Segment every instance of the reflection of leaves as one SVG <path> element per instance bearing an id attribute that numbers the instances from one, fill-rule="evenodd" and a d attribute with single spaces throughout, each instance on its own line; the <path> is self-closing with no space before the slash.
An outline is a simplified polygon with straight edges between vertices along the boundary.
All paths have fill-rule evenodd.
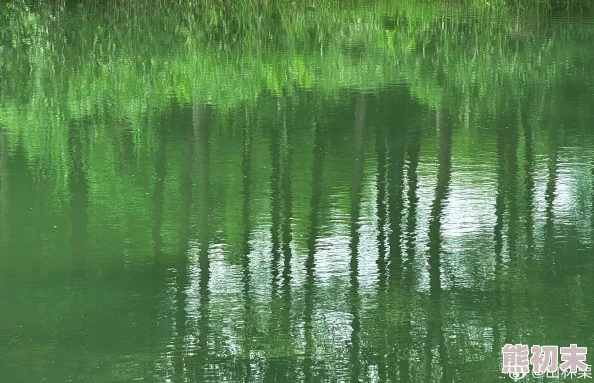
<path id="1" fill-rule="evenodd" d="M 258 13 L 245 3 L 233 6 L 245 13 L 227 12 L 215 3 L 204 3 L 207 19 L 194 9 L 178 5 L 160 13 L 152 12 L 135 2 L 128 8 L 120 6 L 108 15 L 91 6 L 81 8 L 75 27 L 60 12 L 43 3 L 32 11 L 22 2 L 2 6 L 2 16 L 7 22 L 0 30 L 2 40 L 11 42 L 2 45 L 0 117 L 7 126 L 22 136 L 29 156 L 40 159 L 45 156 L 53 170 L 66 168 L 64 122 L 68 116 L 78 119 L 103 117 L 107 106 L 111 114 L 130 123 L 135 128 L 135 142 L 140 144 L 144 123 L 147 113 L 155 115 L 168 108 L 172 97 L 183 103 L 203 102 L 231 106 L 247 100 L 251 103 L 265 91 L 275 94 L 290 93 L 297 87 L 309 89 L 315 85 L 319 92 L 331 94 L 341 87 L 375 88 L 397 82 L 406 81 L 415 97 L 431 107 L 437 107 L 446 97 L 449 101 L 480 97 L 487 112 L 494 113 L 502 101 L 499 90 L 520 83 L 542 87 L 551 81 L 559 81 L 574 57 L 585 54 L 578 43 L 592 37 L 592 28 L 576 28 L 569 23 L 552 26 L 556 35 L 543 44 L 525 44 L 519 51 L 509 38 L 510 23 L 503 5 L 498 3 L 495 10 L 484 10 L 481 1 L 470 3 L 477 10 L 478 18 L 465 18 L 467 10 L 442 3 L 413 3 L 400 1 L 379 2 L 375 9 L 359 9 L 353 4 L 343 4 L 337 12 L 326 2 L 318 3 L 314 12 L 280 6 Z M 358 47 L 364 60 L 352 60 L 344 47 Z M 234 20 L 236 31 L 219 32 L 221 22 L 228 26 Z M 385 24 L 379 15 L 395 15 L 392 23 Z M 279 31 L 270 29 L 272 24 L 278 24 Z"/>

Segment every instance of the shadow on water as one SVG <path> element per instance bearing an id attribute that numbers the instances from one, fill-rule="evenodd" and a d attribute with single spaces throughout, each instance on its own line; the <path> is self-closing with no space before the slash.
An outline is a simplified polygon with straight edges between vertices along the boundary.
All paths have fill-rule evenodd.
<path id="1" fill-rule="evenodd" d="M 377 125 L 376 131 L 377 173 L 376 179 L 377 185 L 377 196 L 376 203 L 378 215 L 377 226 L 377 231 L 378 257 L 377 261 L 378 277 L 378 293 L 385 298 L 387 286 L 387 259 L 386 255 L 387 237 L 386 233 L 387 211 L 386 207 L 387 177 L 387 154 L 385 125 Z M 388 345 L 386 337 L 383 331 L 377 344 L 376 357 L 378 365 L 378 374 L 381 382 L 386 381 L 387 373 L 387 367 L 385 359 Z M 386 299 L 380 297 L 378 304 L 378 312 L 383 313 L 387 312 L 386 305 Z M 385 316 L 381 316 L 381 327 L 385 329 L 387 326 Z"/>
<path id="2" fill-rule="evenodd" d="M 497 183 L 495 205 L 495 210 L 496 222 L 494 228 L 494 250 L 495 254 L 494 297 L 493 340 L 493 353 L 499 352 L 502 346 L 501 337 L 502 330 L 501 321 L 502 317 L 506 316 L 502 313 L 503 305 L 502 299 L 503 289 L 503 247 L 504 235 L 503 231 L 505 210 L 506 209 L 505 198 L 505 180 L 506 174 L 505 161 L 504 132 L 500 127 L 497 131 Z"/>
<path id="3" fill-rule="evenodd" d="M 309 226 L 308 251 L 305 265 L 306 273 L 306 277 L 304 289 L 304 300 L 305 304 L 304 313 L 305 347 L 305 356 L 303 362 L 303 370 L 306 383 L 316 381 L 313 370 L 314 358 L 313 318 L 314 304 L 315 274 L 315 264 L 316 242 L 318 234 L 318 215 L 322 195 L 323 167 L 326 150 L 326 133 L 323 125 L 312 118 L 313 132 L 314 137 L 313 146 L 312 185 L 312 192 L 309 211 L 310 213 Z"/>
<path id="4" fill-rule="evenodd" d="M 503 132 L 505 143 L 505 158 L 507 190 L 506 200 L 508 207 L 509 217 L 507 230 L 508 248 L 508 255 L 513 268 L 521 267 L 521 262 L 518 258 L 518 243 L 520 232 L 520 213 L 518 203 L 519 182 L 518 173 L 518 142 L 519 136 L 518 123 L 511 112 L 502 120 L 505 125 L 503 128 L 505 132 Z M 511 106 L 510 110 L 515 110 Z"/>
<path id="5" fill-rule="evenodd" d="M 409 131 L 407 137 L 408 144 L 406 149 L 408 157 L 408 167 L 406 172 L 408 183 L 407 197 L 408 203 L 406 227 L 406 258 L 404 262 L 403 283 L 404 290 L 403 291 L 404 309 L 400 339 L 403 344 L 413 344 L 412 326 L 414 305 L 413 300 L 413 292 L 415 288 L 416 280 L 414 266 L 416 247 L 417 212 L 419 199 L 418 194 L 419 181 L 418 180 L 418 170 L 420 154 L 421 134 L 420 128 L 418 124 L 414 122 L 409 122 Z M 402 354 L 399 364 L 400 375 L 403 381 L 411 381 L 411 373 L 410 359 Z"/>
<path id="6" fill-rule="evenodd" d="M 195 374 L 199 381 L 207 381 L 207 367 L 209 363 L 209 348 L 208 343 L 210 308 L 210 290 L 209 286 L 211 274 L 210 269 L 209 250 L 211 229 L 210 224 L 211 195 L 209 175 L 210 163 L 210 151 L 209 140 L 210 126 L 208 116 L 208 109 L 207 105 L 195 104 L 193 108 L 193 127 L 195 160 L 196 200 L 197 227 L 199 246 L 198 253 L 199 279 L 198 287 L 199 297 L 199 317 L 198 321 L 197 352 L 195 357 L 198 368 Z"/>
<path id="7" fill-rule="evenodd" d="M 13 338 L 6 341 L 4 327 L 0 332 L 0 350 L 5 350 L 12 353 L 16 351 L 12 344 L 14 340 L 25 339 L 32 344 L 41 343 L 32 334 L 44 328 L 44 319 L 37 321 L 38 309 L 34 301 L 45 294 L 38 281 L 45 277 L 43 263 L 43 230 L 46 222 L 45 218 L 46 188 L 41 174 L 35 171 L 28 163 L 22 144 L 18 142 L 16 148 L 10 151 L 8 150 L 6 133 L 0 130 L 0 138 L 2 146 L 0 150 L 0 165 L 2 188 L 0 196 L 2 200 L 3 218 L 6 222 L 7 230 L 5 234 L 0 234 L 0 241 L 4 235 L 8 251 L 0 255 L 0 260 L 5 262 L 2 272 L 3 277 L 0 304 L 8 306 L 7 313 L 15 313 L 13 306 L 17 301 L 26 297 L 33 301 L 23 306 L 23 311 L 35 315 L 36 320 L 32 322 L 20 322 L 17 329 L 13 331 Z M 74 338 L 62 337 L 59 344 L 71 345 Z M 34 378 L 33 371 L 27 370 L 22 373 L 29 380 Z M 68 273 L 73 273 L 73 260 L 68 258 L 69 264 L 66 269 Z M 0 363 L 0 375 L 4 375 L 3 367 Z M 4 317 L 11 323 L 12 315 Z M 67 275 L 68 284 L 72 279 L 72 275 Z"/>
<path id="8" fill-rule="evenodd" d="M 187 113 L 185 109 L 179 115 L 183 117 L 180 123 L 180 131 L 176 133 L 180 136 L 181 146 L 180 160 L 181 175 L 179 191 L 180 203 L 179 242 L 175 261 L 176 265 L 176 279 L 175 296 L 176 308 L 175 321 L 177 345 L 178 350 L 174 368 L 174 374 L 182 380 L 187 369 L 185 357 L 185 351 L 188 346 L 185 342 L 187 335 L 187 313 L 186 309 L 188 305 L 187 289 L 189 285 L 188 268 L 189 267 L 188 260 L 189 254 L 191 214 L 193 209 L 192 180 L 194 157 L 194 136 L 193 125 L 191 119 L 191 115 L 185 118 Z"/>
<path id="9" fill-rule="evenodd" d="M 9 193 L 10 189 L 9 160 L 8 156 L 9 154 L 8 146 L 9 142 L 6 130 L 0 124 L 0 248 L 5 245 L 5 242 L 10 235 L 9 230 L 8 214 L 9 206 Z"/>
<path id="10" fill-rule="evenodd" d="M 386 198 L 387 178 L 387 160 L 386 137 L 385 127 L 381 125 L 376 128 L 377 173 L 376 179 L 377 185 L 377 196 L 376 201 L 378 218 L 377 229 L 378 257 L 377 261 L 378 275 L 378 288 L 380 292 L 385 292 L 387 285 L 387 275 L 386 240 L 387 236 L 385 227 L 387 220 Z M 383 376 L 382 372 L 380 370 L 380 376 Z M 384 301 L 380 299 L 380 304 Z"/>
<path id="11" fill-rule="evenodd" d="M 286 101 L 278 106 L 280 119 L 278 126 L 271 126 L 270 132 L 271 138 L 271 143 L 270 147 L 272 162 L 271 189 L 272 193 L 272 226 L 271 230 L 272 238 L 272 269 L 271 290 L 273 295 L 272 302 L 271 309 L 274 321 L 273 328 L 280 338 L 272 341 L 289 342 L 289 349 L 294 350 L 291 333 L 291 250 L 291 243 L 292 239 L 291 228 L 292 201 L 291 192 L 291 124 L 288 114 Z M 291 381 L 289 360 L 284 356 L 270 358 L 268 367 L 265 372 L 264 382 Z"/>
<path id="12" fill-rule="evenodd" d="M 284 120 L 283 118 L 282 127 L 271 123 L 270 130 L 271 176 L 270 180 L 271 198 L 271 240 L 272 244 L 271 283 L 271 290 L 272 294 L 271 309 L 274 321 L 274 331 L 280 333 L 279 327 L 283 326 L 282 320 L 285 315 L 286 305 L 273 304 L 286 297 L 278 298 L 278 291 L 281 268 L 280 261 L 283 254 L 284 238 L 282 235 L 281 230 L 285 229 L 281 222 L 283 216 L 282 211 L 282 203 L 286 196 L 282 190 L 285 175 L 282 173 L 287 170 L 284 165 L 284 160 L 282 152 L 284 148 L 281 143 L 286 132 L 286 106 L 283 106 Z M 283 374 L 283 361 L 276 358 L 271 358 L 263 382 L 275 382 L 286 378 Z M 276 313 L 273 311 L 281 311 L 281 313 Z M 290 301 L 288 307 L 290 311 Z M 285 340 L 284 336 L 281 341 Z"/>
<path id="13" fill-rule="evenodd" d="M 388 176 L 388 210 L 390 234 L 388 241 L 389 246 L 388 281 L 390 288 L 396 288 L 401 287 L 402 279 L 403 262 L 402 255 L 402 227 L 403 211 L 404 207 L 403 202 L 405 155 L 408 122 L 406 117 L 407 109 L 410 105 L 403 105 L 397 111 L 387 132 L 387 139 L 389 155 Z M 410 98 L 405 92 L 397 98 L 401 103 Z"/>
<path id="14" fill-rule="evenodd" d="M 87 329 L 85 323 L 87 317 L 85 310 L 88 291 L 86 274 L 87 270 L 87 248 L 88 206 L 89 186 L 85 163 L 85 155 L 88 151 L 88 141 L 85 126 L 71 123 L 69 133 L 69 143 L 71 159 L 69 182 L 69 189 L 71 197 L 70 204 L 72 267 L 73 272 L 72 279 L 72 290 L 74 294 L 73 307 L 76 311 L 71 314 L 80 322 L 78 330 L 73 334 L 75 341 L 83 347 L 82 354 L 87 354 L 86 346 L 88 342 L 86 338 Z M 83 377 L 89 369 L 87 358 L 81 358 L 79 368 L 79 375 Z"/>
<path id="15" fill-rule="evenodd" d="M 272 125 L 270 128 L 270 137 L 271 167 L 272 169 L 270 182 L 271 196 L 271 217 L 272 221 L 271 225 L 272 259 L 272 266 L 271 264 L 272 274 L 271 286 L 273 296 L 277 294 L 278 283 L 279 283 L 281 251 L 281 213 L 283 194 L 281 193 L 282 181 L 282 167 L 281 163 L 283 160 L 281 157 L 281 136 L 284 132 L 279 127 Z"/>
<path id="16" fill-rule="evenodd" d="M 534 253 L 534 227 L 535 223 L 534 219 L 535 209 L 534 199 L 535 194 L 534 167 L 534 140 L 533 123 L 529 119 L 529 108 L 525 105 L 531 105 L 536 97 L 529 97 L 525 104 L 519 102 L 518 107 L 522 108 L 520 114 L 521 121 L 520 122 L 523 129 L 524 141 L 524 158 L 525 164 L 524 168 L 525 180 L 525 198 L 524 202 L 526 218 L 525 225 L 527 248 L 527 257 L 532 260 Z"/>
<path id="17" fill-rule="evenodd" d="M 557 257 L 558 253 L 555 248 L 555 235 L 554 212 L 554 206 L 557 186 L 559 165 L 558 140 L 559 140 L 558 131 L 559 127 L 555 126 L 549 121 L 550 125 L 550 151 L 547 160 L 547 177 L 545 193 L 545 201 L 546 205 L 545 212 L 544 235 L 544 257 L 543 264 L 545 277 L 550 282 L 554 282 L 557 278 L 557 274 L 559 263 Z"/>
<path id="18" fill-rule="evenodd" d="M 355 156 L 354 160 L 351 187 L 350 246 L 349 244 L 351 254 L 350 265 L 350 313 L 352 317 L 351 327 L 350 352 L 350 361 L 351 371 L 350 375 L 353 382 L 359 382 L 361 370 L 360 361 L 360 332 L 361 328 L 359 286 L 359 259 L 358 261 L 360 236 L 359 232 L 360 226 L 360 206 L 363 183 L 364 167 L 364 154 L 363 150 L 364 146 L 366 125 L 366 112 L 367 106 L 364 94 L 359 94 L 356 99 L 355 114 Z"/>
<path id="19" fill-rule="evenodd" d="M 438 344 L 439 361 L 442 372 L 442 382 L 452 382 L 452 374 L 449 366 L 443 326 L 442 299 L 442 242 L 441 223 L 445 202 L 448 196 L 450 184 L 452 167 L 451 161 L 452 141 L 452 122 L 446 109 L 441 107 L 436 110 L 436 128 L 438 139 L 438 173 L 434 199 L 431 209 L 429 228 L 429 257 L 428 261 L 429 267 L 430 303 L 427 318 L 427 333 L 424 350 L 425 373 L 424 382 L 431 382 L 433 356 L 432 353 L 434 342 Z"/>
<path id="20" fill-rule="evenodd" d="M 165 180 L 167 172 L 166 153 L 168 134 L 167 126 L 164 121 L 156 127 L 157 131 L 156 136 L 157 140 L 154 164 L 155 178 L 152 196 L 152 221 L 151 236 L 153 244 L 153 255 L 152 259 L 153 263 L 151 279 L 151 292 L 153 303 L 151 306 L 151 333 L 157 333 L 159 325 L 159 315 L 160 296 L 165 280 L 165 269 L 166 269 L 163 252 L 163 241 L 162 237 L 164 206 L 164 198 Z M 160 347 L 159 339 L 154 339 L 153 347 Z"/>
<path id="21" fill-rule="evenodd" d="M 498 129 L 498 139 L 503 141 L 503 165 L 505 168 L 505 180 L 506 184 L 505 188 L 504 201 L 508 213 L 507 232 L 507 253 L 509 261 L 500 265 L 505 276 L 506 271 L 515 277 L 522 275 L 524 260 L 519 258 L 518 251 L 518 244 L 520 232 L 520 213 L 518 203 L 519 180 L 518 175 L 518 138 L 519 133 L 517 122 L 513 117 L 513 107 L 509 106 L 510 112 L 502 120 L 503 126 Z M 506 343 L 512 343 L 514 339 L 518 340 L 517 326 L 514 318 L 509 312 L 509 303 L 506 302 L 504 324 L 506 332 Z M 508 279 L 508 282 L 516 283 L 513 280 Z M 519 114 L 519 109 L 515 111 Z"/>
<path id="22" fill-rule="evenodd" d="M 251 289 L 251 278 L 250 264 L 251 248 L 250 241 L 251 227 L 250 223 L 251 203 L 252 152 L 253 129 L 255 129 L 252 117 L 246 110 L 246 123 L 242 133 L 243 137 L 242 160 L 242 170 L 243 186 L 242 193 L 243 197 L 242 216 L 242 226 L 243 230 L 242 239 L 242 292 L 244 303 L 243 333 L 244 337 L 243 342 L 245 363 L 244 367 L 245 381 L 251 381 L 252 377 L 252 369 L 250 352 L 255 333 L 253 326 L 255 325 Z"/>
<path id="23" fill-rule="evenodd" d="M 164 202 L 164 198 L 165 178 L 167 174 L 167 162 L 166 154 L 168 130 L 166 124 L 158 125 L 157 139 L 154 168 L 156 177 L 153 192 L 153 220 L 152 235 L 154 250 L 154 259 L 156 266 L 156 271 L 160 268 L 163 261 L 163 242 L 161 233 L 163 224 Z M 159 276 L 157 276 L 157 281 L 159 280 Z"/>
<path id="24" fill-rule="evenodd" d="M 287 104 L 283 108 L 284 113 L 283 132 L 281 146 L 284 150 L 284 157 L 282 163 L 282 189 L 284 205 L 284 210 L 282 224 L 283 239 L 282 243 L 283 261 L 284 259 L 282 278 L 282 295 L 283 309 L 282 334 L 286 335 L 287 339 L 291 339 L 291 283 L 291 268 L 292 252 L 291 248 L 292 236 L 292 229 L 291 225 L 292 213 L 292 156 L 293 152 L 292 147 L 293 123 L 294 119 L 293 115 L 289 118 L 287 114 Z"/>
<path id="25" fill-rule="evenodd" d="M 396 291 L 406 291 L 403 281 L 404 262 L 403 257 L 403 233 L 402 226 L 403 222 L 404 206 L 405 159 L 410 120 L 408 114 L 412 105 L 411 99 L 408 90 L 400 89 L 393 102 L 397 103 L 398 107 L 386 132 L 388 155 L 387 183 L 388 201 L 387 205 L 389 230 L 388 245 L 389 255 L 387 269 L 388 290 L 384 299 L 399 295 Z M 388 354 L 395 363 L 390 363 L 386 366 L 387 380 L 408 379 L 410 373 L 408 363 L 408 357 L 404 349 L 397 345 L 409 335 L 405 333 L 406 324 L 398 323 L 396 329 L 392 329 L 388 332 L 386 337 L 389 349 Z M 401 296 L 398 301 L 405 304 L 406 296 Z"/>

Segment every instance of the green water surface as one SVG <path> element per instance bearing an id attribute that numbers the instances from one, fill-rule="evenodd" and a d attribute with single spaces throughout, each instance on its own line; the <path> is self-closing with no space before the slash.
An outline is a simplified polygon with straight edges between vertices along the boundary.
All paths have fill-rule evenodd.
<path id="1" fill-rule="evenodd" d="M 491 382 L 512 380 L 501 373 L 501 349 L 505 343 L 594 347 L 594 14 L 586 7 L 534 1 L 522 3 L 492 1 L 428 2 L 395 0 L 361 4 L 357 2 L 183 2 L 110 0 L 105 2 L 0 2 L 0 382 Z"/>

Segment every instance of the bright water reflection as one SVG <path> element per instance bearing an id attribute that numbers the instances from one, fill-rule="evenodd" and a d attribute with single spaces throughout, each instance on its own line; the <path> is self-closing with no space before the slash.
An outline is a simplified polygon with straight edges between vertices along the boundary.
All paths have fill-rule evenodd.
<path id="1" fill-rule="evenodd" d="M 500 377 L 502 344 L 514 343 L 594 346 L 593 273 L 594 214 L 592 105 L 594 101 L 593 24 L 583 15 L 561 21 L 539 14 L 515 20 L 504 10 L 425 8 L 403 3 L 340 12 L 336 31 L 329 10 L 297 11 L 277 25 L 286 10 L 270 11 L 259 27 L 228 23 L 238 30 L 196 19 L 194 12 L 172 29 L 185 7 L 157 15 L 141 7 L 107 16 L 101 8 L 17 7 L 2 15 L 8 26 L 1 30 L 0 151 L 0 342 L 0 377 L 7 381 L 252 381 L 491 382 Z M 276 27 L 278 38 L 260 39 Z M 152 24 L 150 37 L 138 32 Z M 99 28 L 111 16 L 113 24 Z"/>

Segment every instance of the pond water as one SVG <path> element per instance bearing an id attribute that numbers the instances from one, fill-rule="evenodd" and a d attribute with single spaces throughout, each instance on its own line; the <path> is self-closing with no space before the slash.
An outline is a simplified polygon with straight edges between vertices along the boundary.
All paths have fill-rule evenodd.
<path id="1" fill-rule="evenodd" d="M 181 5 L 154 9 L 155 3 L 69 7 L 4 5 L 0 32 L 0 380 L 10 382 L 491 382 L 508 378 L 501 372 L 504 344 L 594 346 L 594 18 L 585 12 L 519 11 L 417 5 L 394 1 L 372 7 L 266 8 L 256 15 L 240 8 L 227 12 L 213 10 L 212 18 Z"/>

